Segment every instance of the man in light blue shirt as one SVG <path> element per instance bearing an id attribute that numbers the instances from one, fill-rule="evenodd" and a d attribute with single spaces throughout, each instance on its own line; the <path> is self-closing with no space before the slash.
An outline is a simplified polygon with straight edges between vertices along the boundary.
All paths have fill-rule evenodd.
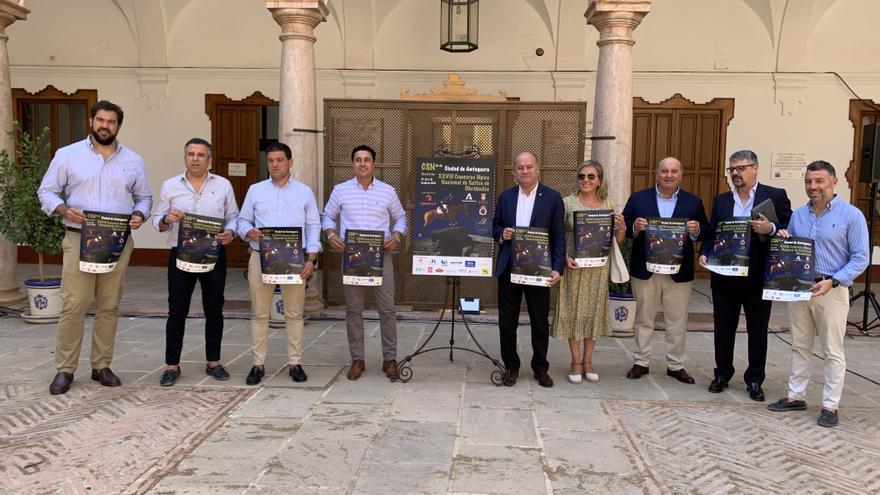
<path id="1" fill-rule="evenodd" d="M 227 271 L 224 246 L 233 240 L 239 211 L 232 186 L 228 179 L 209 172 L 212 160 L 212 145 L 202 138 L 192 138 L 185 144 L 184 155 L 186 171 L 167 180 L 163 183 L 153 224 L 158 231 L 168 233 L 167 241 L 171 248 L 168 260 L 168 276 L 169 306 L 166 327 L 165 371 L 160 378 L 160 386 L 172 386 L 181 375 L 180 363 L 185 327 L 196 282 L 200 283 L 205 317 L 205 334 L 206 374 L 220 381 L 228 380 L 230 375 L 220 363 L 223 323 L 224 294 Z M 220 244 L 216 260 L 211 268 L 178 263 L 178 238 L 181 218 L 187 215 L 198 215 L 224 221 L 224 230 L 208 241 Z"/>
<path id="2" fill-rule="evenodd" d="M 795 236 L 813 239 L 815 247 L 814 256 L 816 278 L 810 301 L 788 302 L 792 341 L 792 356 L 788 396 L 768 406 L 769 410 L 777 412 L 806 409 L 805 394 L 810 380 L 813 339 L 817 331 L 824 356 L 824 382 L 822 408 L 818 420 L 820 426 L 830 427 L 838 425 L 838 406 L 842 394 L 846 369 L 844 345 L 849 307 L 849 287 L 868 266 L 869 260 L 868 228 L 864 215 L 858 208 L 845 202 L 832 191 L 838 182 L 833 165 L 824 161 L 814 161 L 807 166 L 804 180 L 809 202 L 794 211 L 787 230 L 782 228 L 778 234 L 784 237 Z"/>
<path id="3" fill-rule="evenodd" d="M 317 265 L 317 256 L 321 249 L 320 240 L 320 219 L 314 194 L 308 186 L 293 179 L 290 174 L 293 161 L 291 149 L 284 143 L 277 142 L 269 145 L 266 152 L 270 178 L 252 185 L 247 193 L 238 218 L 237 232 L 241 238 L 249 242 L 251 251 L 248 268 L 248 277 L 252 304 L 251 335 L 254 364 L 246 380 L 247 385 L 259 384 L 265 373 L 264 367 L 268 346 L 268 323 L 271 303 L 275 285 L 262 282 L 259 249 L 259 241 L 262 237 L 261 228 L 270 227 L 301 227 L 303 235 L 303 247 L 307 253 L 307 259 L 300 275 L 303 281 L 310 277 Z M 302 367 L 303 313 L 305 288 L 304 284 L 281 284 L 287 340 L 289 373 L 294 382 L 304 382 L 308 378 Z"/>
<path id="4" fill-rule="evenodd" d="M 351 155 L 355 177 L 335 186 L 325 208 L 322 227 L 334 251 L 342 253 L 346 231 L 350 229 L 383 231 L 385 237 L 382 276 L 382 284 L 374 292 L 379 313 L 383 356 L 383 371 L 392 382 L 398 379 L 396 356 L 397 333 L 396 324 L 394 267 L 390 252 L 399 245 L 406 230 L 406 215 L 394 188 L 374 177 L 375 150 L 364 144 L 354 148 Z M 343 285 L 346 304 L 346 325 L 352 362 L 347 375 L 348 380 L 358 380 L 365 368 L 363 313 L 365 297 L 371 287 Z"/>
<path id="5" fill-rule="evenodd" d="M 118 304 L 122 294 L 125 273 L 133 247 L 133 238 L 129 237 L 114 270 L 108 273 L 86 273 L 79 270 L 80 232 L 85 210 L 130 215 L 130 229 L 139 229 L 152 209 L 152 196 L 142 158 L 115 139 L 123 122 L 123 110 L 117 105 L 102 99 L 91 108 L 89 122 L 91 133 L 85 139 L 58 149 L 37 192 L 45 214 L 62 216 L 67 231 L 62 242 L 63 260 L 61 295 L 63 302 L 56 339 L 55 362 L 57 373 L 50 387 L 52 396 L 68 392 L 78 363 L 84 331 L 85 314 L 94 297 L 96 304 L 91 350 L 91 378 L 105 386 L 118 386 L 122 383 L 109 367 L 112 359 L 118 320 Z"/>

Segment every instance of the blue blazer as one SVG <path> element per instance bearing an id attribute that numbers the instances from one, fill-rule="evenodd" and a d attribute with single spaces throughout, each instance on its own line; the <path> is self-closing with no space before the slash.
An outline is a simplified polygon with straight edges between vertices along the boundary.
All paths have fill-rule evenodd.
<path id="1" fill-rule="evenodd" d="M 540 183 L 537 186 L 535 201 L 531 219 L 530 226 L 547 229 L 550 237 L 551 259 L 552 269 L 562 275 L 565 265 L 565 240 L 564 205 L 560 193 Z M 510 241 L 501 242 L 501 237 L 504 227 L 516 227 L 516 213 L 518 198 L 519 186 L 515 186 L 504 191 L 499 195 L 494 214 L 493 223 L 493 237 L 500 246 L 496 262 L 496 277 L 500 277 L 505 271 L 511 268 L 512 259 L 511 255 L 512 245 Z"/>
<path id="2" fill-rule="evenodd" d="M 733 219 L 734 199 L 731 190 L 716 196 L 713 200 L 713 207 L 709 230 L 707 230 L 701 250 L 701 255 L 708 256 L 711 252 L 716 228 L 719 222 Z M 792 214 L 790 201 L 784 189 L 777 188 L 758 183 L 756 188 L 753 206 L 757 206 L 768 198 L 773 202 L 779 222 L 776 229 L 786 229 Z M 749 272 L 748 279 L 759 284 L 763 284 L 763 278 L 770 241 L 769 236 L 763 240 L 753 232 L 751 237 L 749 253 Z M 713 273 L 711 275 L 712 284 L 723 282 L 730 278 Z"/>
<path id="3" fill-rule="evenodd" d="M 632 228 L 636 218 L 660 217 L 659 209 L 657 205 L 656 186 L 633 193 L 627 202 L 622 213 L 625 219 L 627 237 L 633 238 Z M 677 218 L 685 218 L 698 221 L 700 225 L 700 234 L 697 241 L 703 240 L 709 227 L 702 199 L 680 188 L 677 201 L 672 217 Z M 630 276 L 644 280 L 651 277 L 652 273 L 647 270 L 646 265 L 645 232 L 641 231 L 634 239 L 631 259 Z M 688 282 L 694 279 L 693 265 L 694 261 L 694 243 L 687 234 L 682 263 L 679 273 L 670 276 L 676 282 Z"/>

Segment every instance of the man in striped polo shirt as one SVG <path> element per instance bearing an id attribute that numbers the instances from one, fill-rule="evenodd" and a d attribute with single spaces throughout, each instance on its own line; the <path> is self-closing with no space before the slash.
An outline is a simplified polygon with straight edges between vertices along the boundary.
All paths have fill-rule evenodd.
<path id="1" fill-rule="evenodd" d="M 818 422 L 819 426 L 830 427 L 838 425 L 838 405 L 842 394 L 846 369 L 844 346 L 849 306 L 849 287 L 868 266 L 869 254 L 868 230 L 864 215 L 858 208 L 845 202 L 833 192 L 837 182 L 834 166 L 824 161 L 814 161 L 807 166 L 804 180 L 806 191 L 810 201 L 793 212 L 788 229 L 780 229 L 779 234 L 784 237 L 795 236 L 812 238 L 815 244 L 814 258 L 816 278 L 810 301 L 788 302 L 792 340 L 792 354 L 788 396 L 768 406 L 769 410 L 777 412 L 806 409 L 805 394 L 810 379 L 813 339 L 817 331 L 825 359 L 823 400 Z"/>
<path id="2" fill-rule="evenodd" d="M 401 242 L 406 231 L 406 215 L 394 187 L 375 178 L 374 171 L 376 152 L 370 146 L 360 145 L 352 150 L 351 156 L 355 177 L 335 186 L 324 209 L 322 226 L 334 252 L 343 252 L 345 232 L 350 229 L 383 231 L 385 236 L 383 265 L 381 286 L 374 287 L 342 285 L 346 302 L 346 325 L 352 363 L 346 376 L 350 380 L 357 380 L 365 370 L 364 332 L 363 317 L 364 302 L 367 291 L 373 290 L 379 313 L 383 359 L 383 371 L 392 382 L 398 379 L 396 356 L 397 336 L 393 261 L 390 254 Z"/>

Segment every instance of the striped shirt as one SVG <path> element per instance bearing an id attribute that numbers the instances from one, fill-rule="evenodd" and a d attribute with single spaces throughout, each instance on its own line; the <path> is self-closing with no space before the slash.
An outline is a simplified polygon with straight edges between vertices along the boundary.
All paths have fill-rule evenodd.
<path id="1" fill-rule="evenodd" d="M 225 230 L 236 231 L 239 210 L 231 183 L 226 178 L 215 175 L 209 172 L 200 189 L 197 193 L 184 172 L 166 180 L 161 187 L 158 204 L 153 220 L 154 227 L 160 231 L 160 223 L 163 217 L 173 208 L 186 213 L 225 219 L 226 223 Z M 167 244 L 173 247 L 177 247 L 179 222 L 173 222 L 168 232 Z"/>
<path id="2" fill-rule="evenodd" d="M 815 244 L 815 272 L 817 276 L 830 276 L 846 287 L 851 286 L 855 278 L 867 268 L 869 260 L 868 228 L 864 215 L 859 209 L 843 201 L 836 194 L 823 213 L 817 216 L 808 203 L 798 208 L 793 212 L 787 231 L 794 236 L 812 238 Z"/>
<path id="3" fill-rule="evenodd" d="M 338 225 L 340 229 L 339 235 L 344 239 L 347 229 L 378 230 L 384 231 L 386 240 L 395 231 L 406 234 L 406 215 L 395 189 L 390 185 L 374 178 L 370 185 L 365 189 L 360 185 L 356 177 L 335 186 L 325 207 L 322 225 L 323 229 L 336 229 Z"/>
<path id="4" fill-rule="evenodd" d="M 37 193 L 44 212 L 48 215 L 52 215 L 57 207 L 62 204 L 78 209 L 123 214 L 131 214 L 134 210 L 143 213 L 145 221 L 149 216 L 152 208 L 152 196 L 143 160 L 140 156 L 124 146 L 117 140 L 117 149 L 107 160 L 95 149 L 89 137 L 58 149 L 42 181 Z M 79 229 L 81 224 L 74 224 L 64 220 L 65 225 Z"/>
<path id="5" fill-rule="evenodd" d="M 319 214 L 314 194 L 309 187 L 291 177 L 283 186 L 277 186 L 271 178 L 251 185 L 247 193 L 239 214 L 237 224 L 237 233 L 242 239 L 246 239 L 247 233 L 254 228 L 271 227 L 301 227 L 303 231 L 303 245 L 307 253 L 317 253 L 321 251 Z M 248 241 L 252 249 L 258 250 L 260 245 L 255 241 Z"/>

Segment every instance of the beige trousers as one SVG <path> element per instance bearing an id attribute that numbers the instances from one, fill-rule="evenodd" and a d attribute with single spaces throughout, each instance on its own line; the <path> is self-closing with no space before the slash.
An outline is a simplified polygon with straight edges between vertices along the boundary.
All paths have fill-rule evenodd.
<path id="1" fill-rule="evenodd" d="M 805 400 L 806 391 L 811 375 L 811 366 L 814 337 L 818 331 L 821 349 L 825 359 L 824 368 L 823 408 L 836 411 L 843 391 L 846 366 L 844 351 L 844 344 L 849 306 L 849 293 L 847 288 L 840 286 L 821 296 L 812 298 L 808 301 L 788 302 L 788 307 L 792 338 L 792 355 L 788 397 L 793 400 Z"/>
<path id="2" fill-rule="evenodd" d="M 665 332 L 667 369 L 674 371 L 682 369 L 686 354 L 685 350 L 689 301 L 691 293 L 692 282 L 675 283 L 669 275 L 653 274 L 648 280 L 632 278 L 631 283 L 636 303 L 635 339 L 636 349 L 633 355 L 634 364 L 649 367 L 653 333 L 656 315 L 659 308 L 663 309 L 666 326 Z"/>
<path id="3" fill-rule="evenodd" d="M 261 269 L 259 251 L 251 251 L 248 268 L 248 276 L 252 308 L 251 321 L 251 341 L 254 358 L 253 365 L 258 366 L 263 366 L 267 355 L 269 328 L 268 324 L 275 285 L 263 283 L 261 279 Z M 302 360 L 303 322 L 303 315 L 305 284 L 280 284 L 282 294 L 287 341 L 288 364 L 292 365 L 301 364 Z"/>
<path id="4" fill-rule="evenodd" d="M 122 295 L 126 270 L 134 244 L 133 238 L 129 238 L 116 267 L 112 272 L 101 274 L 84 273 L 79 270 L 80 234 L 76 232 L 66 231 L 62 244 L 63 256 L 62 281 L 60 293 L 63 305 L 59 317 L 58 332 L 56 336 L 55 363 L 57 371 L 72 373 L 77 369 L 84 333 L 85 315 L 93 299 L 97 302 L 93 327 L 90 360 L 92 369 L 108 368 L 112 360 L 118 321 L 118 305 Z"/>

